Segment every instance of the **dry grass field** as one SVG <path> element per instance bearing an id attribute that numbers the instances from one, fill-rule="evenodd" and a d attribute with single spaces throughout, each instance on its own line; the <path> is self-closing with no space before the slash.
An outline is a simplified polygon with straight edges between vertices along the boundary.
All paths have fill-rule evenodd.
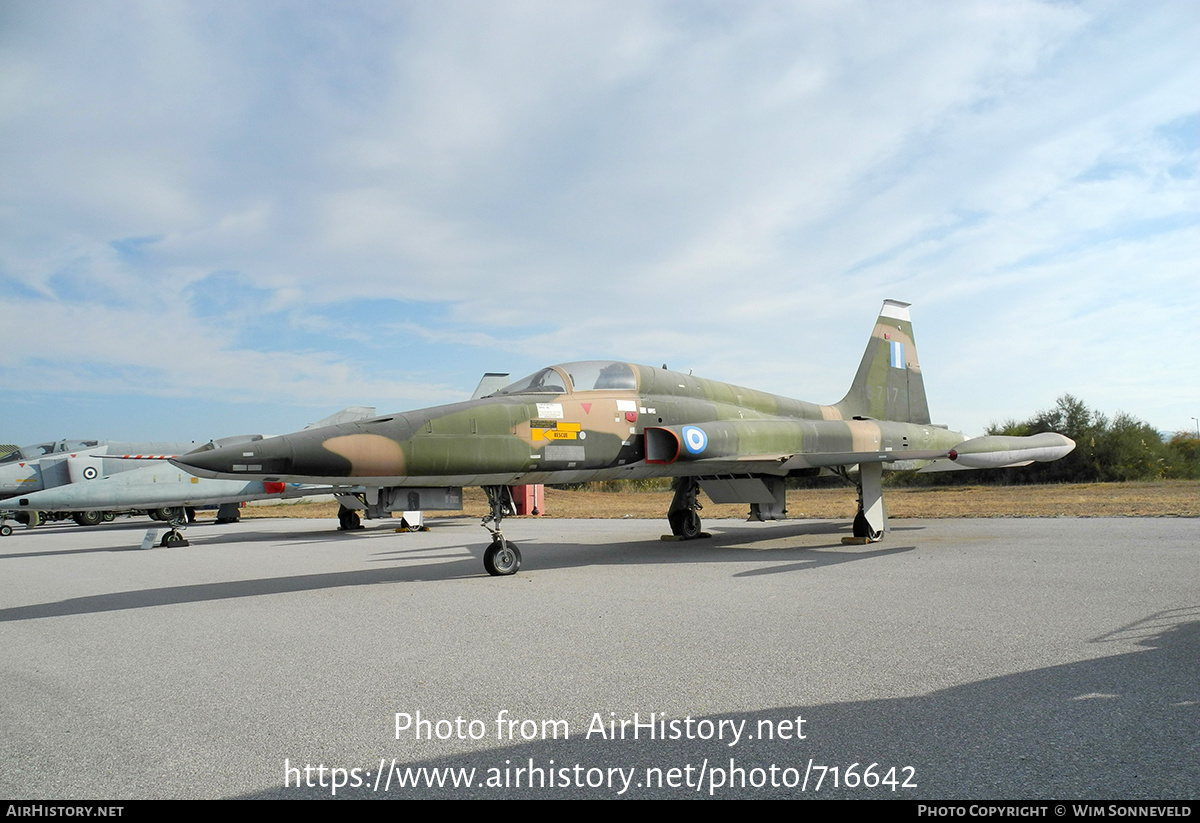
<path id="1" fill-rule="evenodd" d="M 991 517 L 1200 517 L 1200 484 L 1196 481 L 1160 481 L 1156 482 L 1026 486 L 986 486 L 884 489 L 890 518 Z M 567 518 L 664 518 L 671 499 L 671 492 L 627 492 L 546 490 L 545 516 Z M 794 519 L 838 519 L 851 517 L 855 508 L 855 490 L 850 487 L 788 491 L 788 515 Z M 337 504 L 333 502 L 244 507 L 242 516 L 336 518 Z M 703 499 L 703 518 L 744 518 L 749 510 L 746 504 L 716 505 Z M 483 517 L 486 509 L 483 493 L 477 488 L 464 489 L 464 515 Z M 461 516 L 459 512 L 447 513 L 430 512 L 428 516 Z"/>

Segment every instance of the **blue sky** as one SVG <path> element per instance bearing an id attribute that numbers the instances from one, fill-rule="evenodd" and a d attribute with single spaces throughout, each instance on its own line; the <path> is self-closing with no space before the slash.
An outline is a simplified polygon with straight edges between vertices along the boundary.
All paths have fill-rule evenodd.
<path id="1" fill-rule="evenodd" d="M 977 435 L 992 421 L 1027 417 L 1069 391 L 1103 412 L 1126 411 L 1164 430 L 1188 429 L 1200 411 L 1200 264 L 1200 5 L 1181 2 L 450 2 L 426 3 L 0 2 L 0 442 L 28 443 L 62 437 L 175 440 L 290 431 L 348 405 L 376 405 L 381 413 L 463 399 L 485 370 L 523 375 L 549 362 L 609 357 L 659 364 L 819 403 L 844 394 L 883 298 L 910 301 L 934 421 Z"/>

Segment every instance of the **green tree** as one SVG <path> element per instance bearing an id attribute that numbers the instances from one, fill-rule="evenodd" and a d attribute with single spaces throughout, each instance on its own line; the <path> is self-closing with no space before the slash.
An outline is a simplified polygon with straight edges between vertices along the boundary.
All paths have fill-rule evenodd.
<path id="1" fill-rule="evenodd" d="M 1111 420 L 1105 415 L 1089 408 L 1082 400 L 1070 394 L 1063 394 L 1050 409 L 1040 411 L 1025 422 L 1010 420 L 1001 425 L 989 427 L 987 433 L 1024 436 L 1053 431 L 1066 435 L 1076 442 L 1076 449 L 1060 460 L 1048 463 L 1035 463 L 1025 467 L 980 473 L 977 482 L 1023 483 L 1070 482 L 1097 482 L 1149 480 L 1170 476 L 1186 476 L 1186 446 L 1181 445 L 1176 456 L 1153 427 L 1127 413 L 1117 412 Z"/>
<path id="2" fill-rule="evenodd" d="M 1177 478 L 1195 479 L 1200 473 L 1200 438 L 1190 432 L 1177 432 L 1166 444 L 1167 456 L 1166 477 Z"/>
<path id="3" fill-rule="evenodd" d="M 1058 432 L 1076 441 L 1076 448 L 1064 458 L 1050 463 L 1037 463 L 1021 468 L 989 471 L 990 478 L 979 482 L 996 482 L 1016 484 L 1041 483 L 1092 482 L 1100 475 L 1095 458 L 1095 450 L 1109 424 L 1106 417 L 1088 408 L 1083 401 L 1070 394 L 1064 394 L 1058 398 L 1054 406 L 1037 413 L 1030 419 L 1020 422 L 1008 421 L 1002 426 L 990 426 L 986 434 L 1028 436 L 1045 432 Z"/>

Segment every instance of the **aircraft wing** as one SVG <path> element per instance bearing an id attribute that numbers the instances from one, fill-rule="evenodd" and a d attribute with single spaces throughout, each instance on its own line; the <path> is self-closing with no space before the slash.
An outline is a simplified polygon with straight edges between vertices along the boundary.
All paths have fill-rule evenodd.
<path id="1" fill-rule="evenodd" d="M 813 468 L 854 465 L 864 463 L 889 463 L 932 460 L 948 457 L 948 450 L 902 450 L 896 451 L 832 452 L 793 455 L 783 464 L 786 469 Z"/>
<path id="2" fill-rule="evenodd" d="M 873 421 L 825 421 L 762 419 L 758 420 L 730 420 L 690 425 L 650 427 L 645 429 L 647 462 L 653 464 L 684 463 L 715 472 L 786 474 L 795 470 L 874 463 L 890 463 L 933 460 L 947 457 L 957 439 L 951 439 L 941 448 L 909 449 L 906 436 L 896 436 L 894 446 L 883 424 Z"/>
<path id="3" fill-rule="evenodd" d="M 908 448 L 906 436 L 890 436 L 887 422 L 863 420 L 849 421 L 814 421 L 732 420 L 706 424 L 646 428 L 647 463 L 656 464 L 686 464 L 706 473 L 757 473 L 783 475 L 795 470 L 867 464 L 925 464 L 922 471 L 1003 467 L 1058 459 L 1073 450 L 1075 443 L 1061 434 L 1047 433 L 1028 437 L 989 436 L 965 440 L 950 439 L 942 448 Z M 770 444 L 792 448 L 741 453 L 747 446 Z"/>

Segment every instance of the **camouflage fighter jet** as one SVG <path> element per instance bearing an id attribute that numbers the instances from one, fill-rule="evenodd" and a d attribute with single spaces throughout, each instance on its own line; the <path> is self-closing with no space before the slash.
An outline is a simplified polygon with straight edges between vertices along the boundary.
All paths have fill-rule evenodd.
<path id="1" fill-rule="evenodd" d="M 666 516 L 673 534 L 684 540 L 701 536 L 698 495 L 701 487 L 714 502 L 749 502 L 753 519 L 781 519 L 785 514 L 784 480 L 790 475 L 835 472 L 858 487 L 859 501 L 852 532 L 863 543 L 881 539 L 887 524 L 881 486 L 882 468 L 987 468 L 1058 459 L 1074 449 L 1074 442 L 1059 434 L 971 439 L 931 423 L 907 303 L 887 300 L 883 306 L 849 392 L 834 405 L 817 405 L 677 372 L 619 361 L 583 361 L 550 366 L 479 399 L 285 435 L 235 447 L 196 452 L 173 461 L 199 476 L 378 487 L 380 499 L 455 491 L 464 486 L 482 486 L 491 508 L 483 522 L 493 538 L 483 557 L 490 575 L 513 575 L 521 566 L 521 552 L 501 531 L 511 485 L 663 477 L 680 478 Z"/>

